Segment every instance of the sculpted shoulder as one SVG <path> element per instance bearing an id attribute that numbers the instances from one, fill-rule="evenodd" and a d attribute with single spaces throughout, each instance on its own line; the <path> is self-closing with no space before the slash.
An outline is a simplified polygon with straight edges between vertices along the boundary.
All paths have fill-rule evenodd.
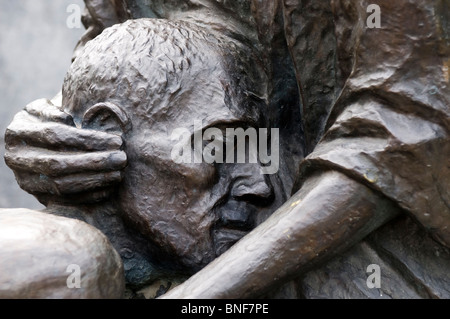
<path id="1" fill-rule="evenodd" d="M 123 266 L 119 256 L 107 239 L 102 233 L 93 227 L 81 221 L 51 215 L 36 211 L 25 209 L 0 209 L 0 270 L 0 298 L 121 298 L 124 291 L 124 283 Z"/>

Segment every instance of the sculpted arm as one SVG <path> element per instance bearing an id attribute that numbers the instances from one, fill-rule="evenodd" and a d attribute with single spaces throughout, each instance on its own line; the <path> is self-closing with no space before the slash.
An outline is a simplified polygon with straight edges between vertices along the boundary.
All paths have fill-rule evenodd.
<path id="1" fill-rule="evenodd" d="M 383 198 L 364 186 L 340 173 L 334 172 L 324 172 L 311 177 L 298 192 L 265 222 L 236 244 L 228 251 L 182 285 L 167 293 L 163 298 L 241 298 L 256 297 L 308 270 L 320 261 L 347 248 L 396 215 L 396 210 L 390 201 Z"/>
<path id="2" fill-rule="evenodd" d="M 448 154 L 450 149 L 449 122 L 448 48 L 442 27 L 449 18 L 444 15 L 438 16 L 434 13 L 444 11 L 437 3 L 425 0 L 420 3 L 377 1 L 383 11 L 381 29 L 367 29 L 363 23 L 366 19 L 366 9 L 371 1 L 362 1 L 346 7 L 342 1 L 335 2 L 339 34 L 352 35 L 338 40 L 339 57 L 349 69 L 349 76 L 330 114 L 326 132 L 317 146 L 301 165 L 299 191 L 270 218 L 219 258 L 184 284 L 164 296 L 168 298 L 229 298 L 257 296 L 286 281 L 307 271 L 327 258 L 353 244 L 402 211 L 410 214 L 443 245 L 450 247 L 449 180 Z M 353 11 L 354 15 L 339 13 L 343 9 Z M 408 22 L 413 15 L 420 26 Z"/>

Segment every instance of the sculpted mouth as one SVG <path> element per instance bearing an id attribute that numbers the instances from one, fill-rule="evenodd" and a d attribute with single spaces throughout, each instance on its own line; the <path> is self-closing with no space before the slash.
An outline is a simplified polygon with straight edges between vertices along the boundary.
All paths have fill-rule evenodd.
<path id="1" fill-rule="evenodd" d="M 238 241 L 242 238 L 249 233 L 249 230 L 244 231 L 244 230 L 231 229 L 223 227 L 213 230 L 213 235 L 214 245 L 216 256 L 218 256 L 222 254 Z"/>
<path id="2" fill-rule="evenodd" d="M 239 240 L 251 231 L 255 226 L 255 216 L 258 210 L 254 206 L 248 203 L 231 200 L 221 207 L 216 210 L 218 221 L 212 232 L 212 236 L 214 244 L 214 248 L 217 256 L 221 255 Z"/>

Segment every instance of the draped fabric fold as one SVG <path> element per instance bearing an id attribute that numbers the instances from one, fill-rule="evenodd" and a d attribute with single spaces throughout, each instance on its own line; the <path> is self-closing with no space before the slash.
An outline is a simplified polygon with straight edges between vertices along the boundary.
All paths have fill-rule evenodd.
<path id="1" fill-rule="evenodd" d="M 285 12 L 288 16 L 286 31 L 304 101 L 303 110 L 305 125 L 310 136 L 308 140 L 313 151 L 302 164 L 297 185 L 297 189 L 309 173 L 315 170 L 333 169 L 341 171 L 391 198 L 423 225 L 440 242 L 450 248 L 450 137 L 450 104 L 449 71 L 450 52 L 448 33 L 449 18 L 444 14 L 438 16 L 435 12 L 444 12 L 440 6 L 449 6 L 443 1 L 354 1 L 340 0 L 316 2 L 285 0 Z M 366 9 L 373 2 L 381 7 L 381 28 L 369 29 L 365 23 L 369 14 Z M 320 140 L 316 146 L 314 140 Z"/>

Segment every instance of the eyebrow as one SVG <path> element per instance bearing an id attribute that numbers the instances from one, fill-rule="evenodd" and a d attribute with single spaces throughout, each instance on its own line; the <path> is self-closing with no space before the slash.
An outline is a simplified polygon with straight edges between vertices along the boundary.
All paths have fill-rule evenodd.
<path id="1" fill-rule="evenodd" d="M 235 119 L 231 119 L 233 120 L 228 120 L 222 121 L 218 120 L 203 127 L 202 128 L 202 136 L 206 130 L 210 128 L 216 128 L 222 130 L 230 128 L 232 129 L 239 128 L 247 129 L 248 128 L 258 128 L 258 126 L 254 120 L 250 119 L 239 119 L 241 120 Z M 193 132 L 190 137 L 192 142 L 195 132 Z"/>
<path id="2" fill-rule="evenodd" d="M 202 128 L 202 132 L 210 128 L 226 129 L 229 128 L 248 128 L 252 127 L 254 128 L 258 128 L 257 122 L 251 119 L 232 119 L 234 120 L 229 120 L 221 121 L 219 120 L 214 122 L 207 125 Z"/>

